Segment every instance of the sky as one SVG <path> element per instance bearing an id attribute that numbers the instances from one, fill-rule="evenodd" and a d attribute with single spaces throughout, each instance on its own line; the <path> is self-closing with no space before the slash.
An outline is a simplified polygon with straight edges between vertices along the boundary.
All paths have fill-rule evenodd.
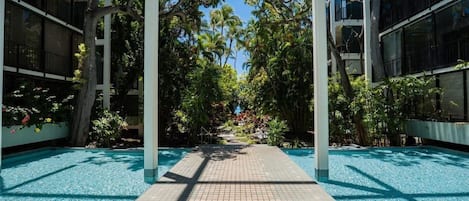
<path id="1" fill-rule="evenodd" d="M 230 5 L 233 9 L 234 10 L 234 14 L 238 16 L 242 20 L 243 24 L 243 26 L 246 26 L 248 22 L 251 18 L 252 16 L 251 12 L 253 11 L 253 7 L 250 6 L 245 4 L 243 0 L 224 0 L 226 1 L 219 6 L 220 8 L 222 4 L 226 4 Z M 237 57 L 236 61 L 232 59 L 229 59 L 229 63 L 235 68 L 238 74 L 238 76 L 242 74 L 248 72 L 243 68 L 243 64 L 247 61 L 246 51 L 241 50 L 239 52 L 238 50 L 236 57 Z M 201 11 L 205 13 L 204 20 L 209 20 L 210 12 L 213 8 L 201 8 Z"/>

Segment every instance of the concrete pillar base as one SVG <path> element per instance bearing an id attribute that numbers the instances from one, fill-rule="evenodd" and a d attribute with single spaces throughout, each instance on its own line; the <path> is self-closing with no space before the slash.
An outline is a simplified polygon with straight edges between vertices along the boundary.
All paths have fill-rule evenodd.
<path id="1" fill-rule="evenodd" d="M 315 176 L 316 180 L 321 182 L 322 181 L 327 181 L 329 178 L 329 170 L 327 169 L 315 169 Z"/>
<path id="2" fill-rule="evenodd" d="M 144 169 L 144 180 L 146 183 L 153 184 L 157 181 L 158 177 L 158 168 L 154 169 Z"/>

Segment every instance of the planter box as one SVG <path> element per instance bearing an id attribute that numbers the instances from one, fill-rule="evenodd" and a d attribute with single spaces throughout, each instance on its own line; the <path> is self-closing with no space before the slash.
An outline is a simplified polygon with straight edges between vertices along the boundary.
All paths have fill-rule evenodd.
<path id="1" fill-rule="evenodd" d="M 412 120 L 408 120 L 406 126 L 406 131 L 409 136 L 419 137 L 446 142 L 465 145 L 469 145 L 469 123 L 465 122 L 436 122 L 430 121 Z"/>
<path id="2" fill-rule="evenodd" d="M 58 139 L 64 138 L 68 137 L 69 133 L 68 123 L 62 122 L 63 123 L 51 124 L 44 124 L 42 130 L 38 133 L 34 133 L 35 126 L 30 127 L 26 127 L 20 130 L 17 130 L 13 135 L 10 131 L 16 127 L 2 127 L 2 148 L 40 142 Z"/>

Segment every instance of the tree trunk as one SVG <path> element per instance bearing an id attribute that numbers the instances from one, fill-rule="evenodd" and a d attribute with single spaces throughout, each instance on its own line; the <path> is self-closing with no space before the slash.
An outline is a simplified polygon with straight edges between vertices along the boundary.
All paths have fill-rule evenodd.
<path id="1" fill-rule="evenodd" d="M 97 75 L 96 64 L 96 31 L 98 19 L 108 14 L 111 14 L 120 11 L 120 8 L 116 6 L 99 7 L 99 0 L 88 0 L 88 6 L 85 13 L 83 34 L 84 36 L 84 42 L 86 49 L 86 54 L 82 68 L 82 80 L 84 80 L 78 95 L 71 126 L 71 134 L 69 142 L 72 146 L 85 146 L 89 133 L 90 119 L 92 110 L 96 96 Z"/>
<path id="2" fill-rule="evenodd" d="M 84 26 L 84 41 L 86 48 L 86 52 L 87 52 L 82 71 L 82 77 L 84 81 L 80 90 L 77 101 L 77 104 L 74 110 L 74 114 L 71 129 L 71 133 L 70 144 L 73 146 L 85 146 L 89 132 L 89 128 L 92 109 L 95 101 L 96 95 L 97 76 L 96 65 L 96 47 L 95 40 L 96 34 L 97 18 L 88 10 L 85 15 Z"/>
<path id="3" fill-rule="evenodd" d="M 374 73 L 373 77 L 377 80 L 381 80 L 387 75 L 385 69 L 384 70 L 383 60 L 380 47 L 379 34 L 380 9 L 381 0 L 373 0 L 371 3 L 372 10 L 371 11 L 371 42 L 371 55 L 373 66 Z"/>
<path id="4" fill-rule="evenodd" d="M 342 62 L 343 60 L 338 50 L 330 32 L 329 31 L 327 35 L 328 45 L 331 50 L 332 56 L 336 59 L 340 76 L 340 79 L 342 86 L 344 89 L 345 96 L 352 102 L 355 97 L 355 95 L 352 88 L 344 63 Z M 353 118 L 352 119 L 355 125 L 358 138 L 358 144 L 365 145 L 369 144 L 368 143 L 367 132 L 363 123 L 363 120 L 360 114 L 353 114 Z"/>

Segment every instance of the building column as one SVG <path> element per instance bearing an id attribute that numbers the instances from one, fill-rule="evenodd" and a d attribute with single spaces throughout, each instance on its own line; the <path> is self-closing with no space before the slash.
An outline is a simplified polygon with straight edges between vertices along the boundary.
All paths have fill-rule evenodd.
<path id="1" fill-rule="evenodd" d="M 111 77 L 111 14 L 109 14 L 104 17 L 104 43 L 103 47 L 104 51 L 103 59 L 104 57 L 103 66 L 103 108 L 108 109 L 110 109 L 110 99 Z M 110 6 L 111 4 L 111 0 L 106 0 L 105 2 L 105 6 Z"/>
<path id="2" fill-rule="evenodd" d="M 320 181 L 328 179 L 328 158 L 329 136 L 328 100 L 328 76 L 327 53 L 327 36 L 326 13 L 326 5 L 325 0 L 313 0 L 313 54 L 314 60 L 313 64 L 314 72 L 314 127 L 315 131 L 314 136 L 315 142 L 315 171 L 316 179 Z"/>
<path id="3" fill-rule="evenodd" d="M 371 47 L 371 6 L 370 4 L 371 0 L 364 0 L 363 3 L 363 18 L 364 40 L 364 67 L 366 83 L 371 87 L 372 79 L 372 68 Z"/>
<path id="4" fill-rule="evenodd" d="M 335 10 L 336 2 L 334 1 L 329 1 L 329 8 L 330 16 L 329 14 L 330 24 L 330 29 L 331 35 L 335 43 L 336 37 L 336 25 L 335 21 L 336 15 Z M 337 62 L 334 56 L 331 56 L 331 74 L 335 79 L 335 76 L 337 72 Z"/>
<path id="5" fill-rule="evenodd" d="M 158 1 L 150 0 L 145 0 L 145 7 L 144 32 L 144 177 L 146 182 L 153 183 L 156 181 L 158 174 L 157 168 L 158 160 L 158 84 L 158 52 L 159 46 L 158 42 L 159 34 L 159 5 Z"/>
<path id="6" fill-rule="evenodd" d="M 4 59 L 4 30 L 5 6 L 5 1 L 1 0 L 3 1 L 0 1 L 0 48 L 0 68 L 1 66 L 0 73 L 0 106 L 4 107 L 3 106 L 3 79 Z M 1 172 L 2 166 L 2 149 L 3 145 L 2 138 L 3 136 L 2 129 L 0 129 L 0 172 Z M 0 111 L 0 128 L 3 126 L 2 116 L 3 108 Z"/>

